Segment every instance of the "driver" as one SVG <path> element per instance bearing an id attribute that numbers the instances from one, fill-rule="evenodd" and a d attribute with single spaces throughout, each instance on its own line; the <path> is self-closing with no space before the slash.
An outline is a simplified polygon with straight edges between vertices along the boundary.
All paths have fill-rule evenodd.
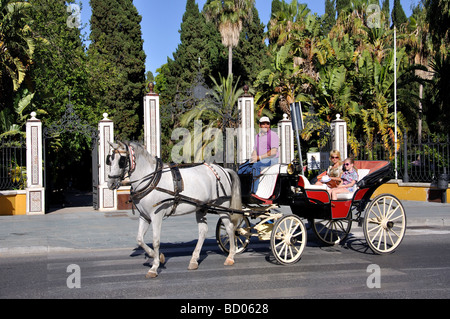
<path id="1" fill-rule="evenodd" d="M 278 150 L 279 146 L 279 137 L 270 127 L 270 119 L 267 117 L 261 117 L 259 122 L 260 132 L 255 138 L 255 144 L 250 161 L 242 165 L 237 174 L 253 174 L 254 179 L 252 190 L 255 194 L 259 184 L 259 176 L 263 168 L 271 166 L 278 163 L 279 158 L 279 154 Z"/>

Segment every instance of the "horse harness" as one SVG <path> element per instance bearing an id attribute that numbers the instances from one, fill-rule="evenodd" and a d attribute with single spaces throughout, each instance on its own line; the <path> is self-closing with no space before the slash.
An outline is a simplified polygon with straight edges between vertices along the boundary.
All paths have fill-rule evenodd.
<path id="1" fill-rule="evenodd" d="M 212 171 L 223 192 L 225 192 L 220 176 L 214 168 L 206 162 L 194 164 L 179 164 L 171 163 L 167 166 L 165 166 L 160 158 L 156 157 L 156 166 L 155 171 L 139 180 L 131 181 L 122 184 L 127 185 L 131 185 L 130 200 L 125 203 L 133 202 L 133 214 L 135 206 L 139 210 L 135 204 L 154 190 L 168 194 L 174 197 L 161 201 L 153 206 L 156 207 L 168 202 L 173 202 L 171 212 L 166 216 L 168 217 L 174 214 L 180 202 L 185 202 L 204 208 L 213 207 L 215 206 L 219 211 L 221 207 L 210 203 L 205 203 L 190 197 L 185 196 L 181 194 L 184 190 L 184 182 L 179 168 L 190 168 L 202 165 L 204 165 Z M 130 176 L 136 167 L 134 151 L 133 146 L 124 144 L 128 147 L 127 148 L 126 152 L 114 151 L 121 155 L 119 162 L 119 167 L 124 169 L 121 176 L 109 176 L 112 178 L 125 178 L 125 157 L 128 157 L 128 176 Z M 169 169 L 171 173 L 174 187 L 174 191 L 172 191 L 158 187 L 160 180 L 165 169 Z M 136 191 L 132 184 L 139 182 L 139 185 L 146 183 L 144 187 Z M 140 215 L 149 222 L 151 222 L 146 215 L 140 212 Z M 110 155 L 107 158 L 107 164 L 110 163 Z M 127 156 L 123 156 L 124 152 Z"/>

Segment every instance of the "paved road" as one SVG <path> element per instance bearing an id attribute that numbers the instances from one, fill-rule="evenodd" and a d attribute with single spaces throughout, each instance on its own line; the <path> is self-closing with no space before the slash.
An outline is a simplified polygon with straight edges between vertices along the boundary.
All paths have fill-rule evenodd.
<path id="1" fill-rule="evenodd" d="M 129 248 L 63 251 L 34 255 L 17 255 L 0 258 L 0 298 L 127 298 L 180 299 L 164 313 L 172 315 L 179 311 L 184 303 L 181 299 L 196 300 L 198 304 L 207 299 L 214 299 L 216 308 L 222 304 L 216 299 L 224 299 L 247 303 L 252 299 L 263 303 L 269 298 L 300 298 L 311 299 L 334 298 L 387 298 L 450 298 L 450 227 L 418 227 L 409 230 L 402 244 L 394 254 L 383 256 L 374 255 L 367 246 L 361 233 L 357 230 L 343 246 L 323 247 L 311 236 L 302 258 L 297 264 L 289 266 L 278 265 L 271 254 L 269 247 L 266 242 L 252 242 L 248 251 L 236 258 L 236 264 L 232 267 L 222 266 L 225 258 L 218 249 L 214 240 L 207 240 L 201 259 L 200 268 L 196 271 L 188 271 L 187 266 L 195 243 L 164 245 L 167 262 L 160 270 L 159 278 L 150 280 L 144 278 L 149 267 L 148 260 L 141 249 Z M 269 303 L 273 309 L 279 307 Z"/>
<path id="2" fill-rule="evenodd" d="M 138 217 L 130 211 L 115 212 L 107 213 L 93 212 L 89 207 L 83 208 L 68 208 L 43 216 L 0 216 L 0 256 L 23 254 L 30 254 L 89 249 L 110 249 L 135 247 L 135 238 L 137 233 Z M 408 227 L 441 226 L 450 226 L 450 204 L 445 204 L 407 201 L 403 201 L 406 213 Z M 168 218 L 163 224 L 161 242 L 173 244 L 190 242 L 197 239 L 197 228 L 194 215 Z M 218 216 L 208 215 L 209 235 L 211 239 L 215 238 L 214 232 Z M 283 207 L 279 211 L 290 214 L 290 208 Z M 146 242 L 151 242 L 151 231 L 149 231 Z"/>
<path id="3" fill-rule="evenodd" d="M 386 256 L 374 256 L 365 244 L 361 229 L 356 226 L 352 229 L 352 235 L 344 246 L 326 247 L 319 245 L 311 233 L 301 261 L 293 266 L 281 266 L 276 264 L 270 251 L 268 242 L 252 242 L 249 251 L 237 257 L 235 266 L 231 268 L 223 267 L 224 256 L 219 250 L 215 241 L 214 231 L 217 217 L 209 214 L 210 234 L 205 244 L 199 271 L 187 272 L 187 265 L 197 237 L 197 231 L 193 215 L 168 219 L 163 223 L 162 247 L 167 259 L 157 279 L 148 281 L 143 277 L 150 267 L 142 250 L 137 248 L 135 241 L 138 217 L 129 212 L 118 212 L 106 213 L 92 212 L 87 208 L 68 209 L 43 216 L 26 216 L 0 217 L 0 298 L 183 298 L 200 300 L 206 298 L 248 299 L 273 298 L 449 298 L 450 230 L 449 224 L 450 205 L 418 202 L 403 202 L 408 217 L 408 229 L 404 241 L 394 254 Z M 376 272 L 370 265 L 380 266 L 381 288 L 369 289 L 367 283 L 371 271 Z M 80 274 L 80 289 L 69 289 L 71 275 L 77 274 L 77 268 Z M 146 242 L 152 242 L 150 233 Z"/>

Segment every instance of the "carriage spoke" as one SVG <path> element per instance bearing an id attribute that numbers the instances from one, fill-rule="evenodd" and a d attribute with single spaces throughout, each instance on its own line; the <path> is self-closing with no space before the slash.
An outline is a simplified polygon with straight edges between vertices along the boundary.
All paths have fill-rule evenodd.
<path id="1" fill-rule="evenodd" d="M 367 242 L 374 252 L 381 254 L 393 252 L 403 239 L 406 227 L 406 219 L 403 208 L 399 200 L 391 195 L 380 195 L 375 199 L 374 199 L 365 216 L 364 228 L 364 232 Z"/>
<path id="2" fill-rule="evenodd" d="M 299 260 L 303 251 L 306 241 L 306 231 L 304 225 L 298 217 L 290 215 L 292 216 L 286 216 L 279 220 L 274 227 L 271 238 L 271 246 L 274 255 L 279 262 L 283 264 L 289 264 L 294 263 Z"/>
<path id="3" fill-rule="evenodd" d="M 313 229 L 318 239 L 328 245 L 335 245 L 344 240 L 348 235 L 350 231 L 352 223 L 351 214 L 347 218 L 338 220 L 329 220 L 325 219 L 319 220 L 314 220 L 312 223 Z"/>

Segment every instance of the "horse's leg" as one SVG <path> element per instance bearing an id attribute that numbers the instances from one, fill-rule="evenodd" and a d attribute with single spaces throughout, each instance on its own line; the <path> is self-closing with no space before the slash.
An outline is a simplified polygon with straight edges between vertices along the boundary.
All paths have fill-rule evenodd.
<path id="1" fill-rule="evenodd" d="M 145 242 L 144 237 L 150 225 L 150 222 L 143 218 L 139 218 L 139 226 L 137 238 L 136 240 L 140 247 L 142 247 L 149 257 L 154 258 L 155 260 L 155 256 L 158 256 L 158 253 L 156 252 L 148 246 Z M 151 272 L 151 269 L 146 276 L 148 278 L 153 278 L 157 276 L 157 272 Z M 165 262 L 165 258 L 163 254 L 159 254 L 158 268 L 159 266 L 159 262 L 163 263 Z M 159 248 L 159 243 L 158 245 L 158 250 Z"/>
<path id="2" fill-rule="evenodd" d="M 151 257 L 153 258 L 154 256 L 154 252 L 145 242 L 144 237 L 151 223 L 144 218 L 142 216 L 139 220 L 139 225 L 138 232 L 136 240 L 139 246 L 143 248 L 146 253 Z"/>
<path id="3" fill-rule="evenodd" d="M 196 211 L 196 216 L 198 227 L 199 236 L 198 239 L 196 246 L 191 258 L 188 269 L 190 270 L 194 270 L 198 269 L 198 259 L 199 259 L 202 247 L 208 231 L 208 227 L 206 217 L 207 212 L 203 211 L 198 211 L 197 213 Z"/>
<path id="4" fill-rule="evenodd" d="M 160 240 L 162 220 L 162 217 L 158 217 L 164 215 L 161 213 L 152 221 L 153 239 L 153 249 L 154 251 L 152 267 L 151 268 L 148 272 L 146 276 L 148 278 L 156 278 L 158 275 L 158 269 L 160 265 L 160 264 L 165 262 L 165 258 L 164 255 L 159 253 L 160 245 Z"/>
<path id="5" fill-rule="evenodd" d="M 236 253 L 235 236 L 235 229 L 237 225 L 240 216 L 224 214 L 220 215 L 222 219 L 224 226 L 229 238 L 230 246 L 229 254 L 226 259 L 224 265 L 229 266 L 235 265 L 234 264 L 234 257 Z"/>

